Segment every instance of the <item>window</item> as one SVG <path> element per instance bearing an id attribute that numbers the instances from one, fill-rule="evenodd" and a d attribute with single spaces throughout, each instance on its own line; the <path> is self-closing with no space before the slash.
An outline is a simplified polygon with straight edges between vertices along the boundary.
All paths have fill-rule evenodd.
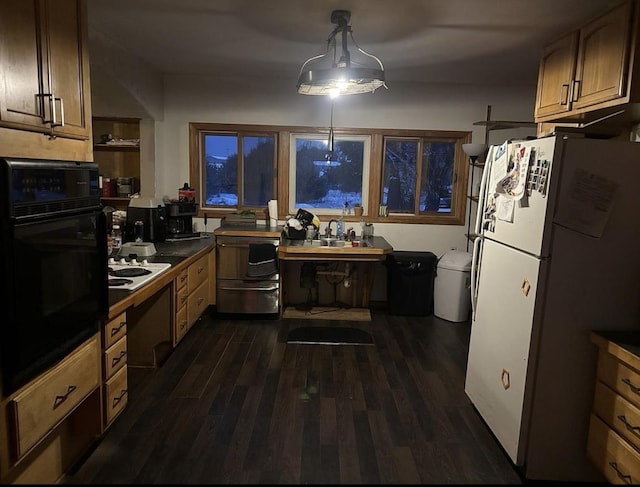
<path id="1" fill-rule="evenodd" d="M 357 203 L 366 206 L 368 199 L 370 147 L 370 136 L 334 136 L 333 152 L 328 154 L 328 140 L 326 136 L 321 138 L 316 134 L 291 134 L 288 212 L 294 215 L 298 208 L 308 209 L 315 214 L 339 214 L 345 206 L 351 208 Z"/>
<path id="2" fill-rule="evenodd" d="M 276 134 L 252 134 L 239 131 L 235 133 L 201 132 L 203 153 L 201 154 L 203 179 L 202 192 L 204 196 L 201 202 L 202 208 L 245 208 L 266 206 L 270 199 L 274 199 L 275 189 L 274 185 Z"/>
<path id="3" fill-rule="evenodd" d="M 389 137 L 385 139 L 382 202 L 390 213 L 417 214 L 444 212 L 451 213 L 451 200 L 455 170 L 455 141 Z"/>
<path id="4" fill-rule="evenodd" d="M 414 223 L 463 225 L 465 221 L 465 204 L 469 166 L 461 146 L 472 138 L 470 132 L 375 129 L 335 129 L 333 151 L 328 151 L 328 131 L 301 127 L 190 123 L 190 179 L 197 192 L 201 213 L 218 218 L 231 211 L 253 210 L 259 219 L 266 217 L 268 200 L 276 199 L 280 202 L 280 219 L 304 207 L 323 220 L 340 214 L 346 201 L 351 209 L 356 202 L 362 204 L 366 221 L 382 221 L 390 223 Z"/>

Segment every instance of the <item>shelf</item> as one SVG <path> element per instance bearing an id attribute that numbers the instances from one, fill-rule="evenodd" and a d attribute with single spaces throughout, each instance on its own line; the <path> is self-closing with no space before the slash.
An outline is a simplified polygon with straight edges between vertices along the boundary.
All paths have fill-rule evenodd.
<path id="1" fill-rule="evenodd" d="M 480 126 L 485 126 L 488 131 L 497 130 L 511 129 L 518 128 L 537 128 L 537 123 L 533 122 L 519 121 L 498 121 L 486 120 L 484 121 L 478 121 L 473 123 L 473 125 Z"/>
<path id="2" fill-rule="evenodd" d="M 131 198 L 129 197 L 101 197 L 101 200 L 107 202 L 115 202 L 113 203 L 122 202 L 129 202 Z"/>
<path id="3" fill-rule="evenodd" d="M 139 145 L 126 145 L 104 144 L 96 144 L 93 146 L 94 150 L 105 151 L 134 152 L 138 152 L 140 149 Z"/>

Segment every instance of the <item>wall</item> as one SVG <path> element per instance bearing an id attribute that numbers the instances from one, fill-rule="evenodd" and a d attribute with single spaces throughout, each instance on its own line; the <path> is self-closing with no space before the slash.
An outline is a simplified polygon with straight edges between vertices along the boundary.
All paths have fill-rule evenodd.
<path id="1" fill-rule="evenodd" d="M 161 107 L 162 116 L 144 121 L 150 135 L 155 132 L 155 155 L 142 170 L 145 175 L 155 174 L 154 181 L 143 184 L 143 196 L 176 197 L 178 188 L 189 181 L 189 163 L 188 156 L 189 122 L 206 122 L 329 127 L 330 107 L 325 97 L 298 95 L 293 79 L 280 79 L 203 77 L 185 76 L 164 76 L 161 106 L 156 96 L 149 100 L 138 96 L 134 102 L 142 105 L 132 111 L 154 113 Z M 491 120 L 532 121 L 536 86 L 492 86 L 465 84 L 426 84 L 388 81 L 389 90 L 381 89 L 372 94 L 344 97 L 335 102 L 334 127 L 357 127 L 472 131 L 474 142 L 485 142 L 485 129 L 481 126 L 474 126 L 472 122 L 485 120 L 488 104 L 492 106 Z M 385 237 L 395 250 L 430 251 L 440 257 L 449 249 L 470 250 L 466 237 L 466 225 L 376 224 L 374 233 Z M 103 115 L 98 107 L 110 107 L 127 95 L 118 92 L 121 87 L 112 85 L 111 94 L 99 80 L 91 80 L 101 87 L 100 93 L 92 91 L 94 115 Z M 490 132 L 489 143 L 498 143 L 508 138 L 533 134 L 530 129 Z M 373 300 L 384 299 L 386 289 L 381 266 L 372 295 Z M 209 219 L 206 230 L 213 231 L 221 222 L 217 219 Z M 205 229 L 203 219 L 194 219 L 197 230 Z M 150 88 L 154 90 L 158 87 L 151 82 Z M 102 70 L 95 70 L 97 77 Z M 108 69 L 119 69 L 113 65 Z"/>
<path id="2" fill-rule="evenodd" d="M 327 127 L 330 121 L 330 107 L 327 98 L 297 94 L 294 80 L 268 80 L 173 76 L 164 78 L 164 121 L 156 123 L 156 196 L 177 197 L 177 188 L 189 179 L 188 152 L 188 122 L 241 123 L 279 125 L 297 125 Z M 389 90 L 380 89 L 372 94 L 344 97 L 335 102 L 334 127 L 357 127 L 473 131 L 473 141 L 484 142 L 484 127 L 474 126 L 472 122 L 486 119 L 487 104 L 492 106 L 492 119 L 532 120 L 536 87 L 522 87 L 414 84 L 389 82 Z M 376 224 L 375 233 L 383 236 L 398 250 L 429 250 L 439 256 L 451 248 L 466 249 L 466 226 L 401 224 Z M 491 136 L 497 142 L 504 140 L 499 132 L 492 132 Z M 216 227 L 219 220 L 208 221 L 208 231 Z M 196 223 L 203 229 L 203 222 L 197 219 Z"/>

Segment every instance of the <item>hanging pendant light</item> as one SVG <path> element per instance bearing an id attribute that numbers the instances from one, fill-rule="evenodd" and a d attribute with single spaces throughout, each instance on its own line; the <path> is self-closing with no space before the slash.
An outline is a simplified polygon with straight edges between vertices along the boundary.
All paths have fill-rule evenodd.
<path id="1" fill-rule="evenodd" d="M 349 23 L 351 15 L 350 11 L 344 10 L 334 10 L 331 15 L 331 22 L 337 26 L 328 37 L 326 54 L 315 56 L 304 62 L 300 70 L 297 87 L 299 93 L 307 95 L 328 95 L 332 96 L 373 92 L 384 85 L 386 89 L 384 68 L 382 63 L 377 57 L 362 50 L 356 43 Z M 351 59 L 351 55 L 348 49 L 348 37 L 350 37 L 358 52 L 365 56 L 367 61 L 371 61 L 368 66 Z M 340 40 L 340 46 L 338 46 L 338 36 Z"/>

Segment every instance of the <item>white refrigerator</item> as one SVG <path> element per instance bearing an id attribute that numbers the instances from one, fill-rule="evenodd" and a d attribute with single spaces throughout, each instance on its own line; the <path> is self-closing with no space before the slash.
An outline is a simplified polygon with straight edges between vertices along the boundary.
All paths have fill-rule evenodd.
<path id="1" fill-rule="evenodd" d="M 556 136 L 490 147 L 482 177 L 472 264 L 472 317 L 465 390 L 473 405 L 525 479 L 565 481 L 603 481 L 602 477 L 586 458 L 586 443 L 596 370 L 597 348 L 589 341 L 590 330 L 640 329 L 640 143 Z"/>

